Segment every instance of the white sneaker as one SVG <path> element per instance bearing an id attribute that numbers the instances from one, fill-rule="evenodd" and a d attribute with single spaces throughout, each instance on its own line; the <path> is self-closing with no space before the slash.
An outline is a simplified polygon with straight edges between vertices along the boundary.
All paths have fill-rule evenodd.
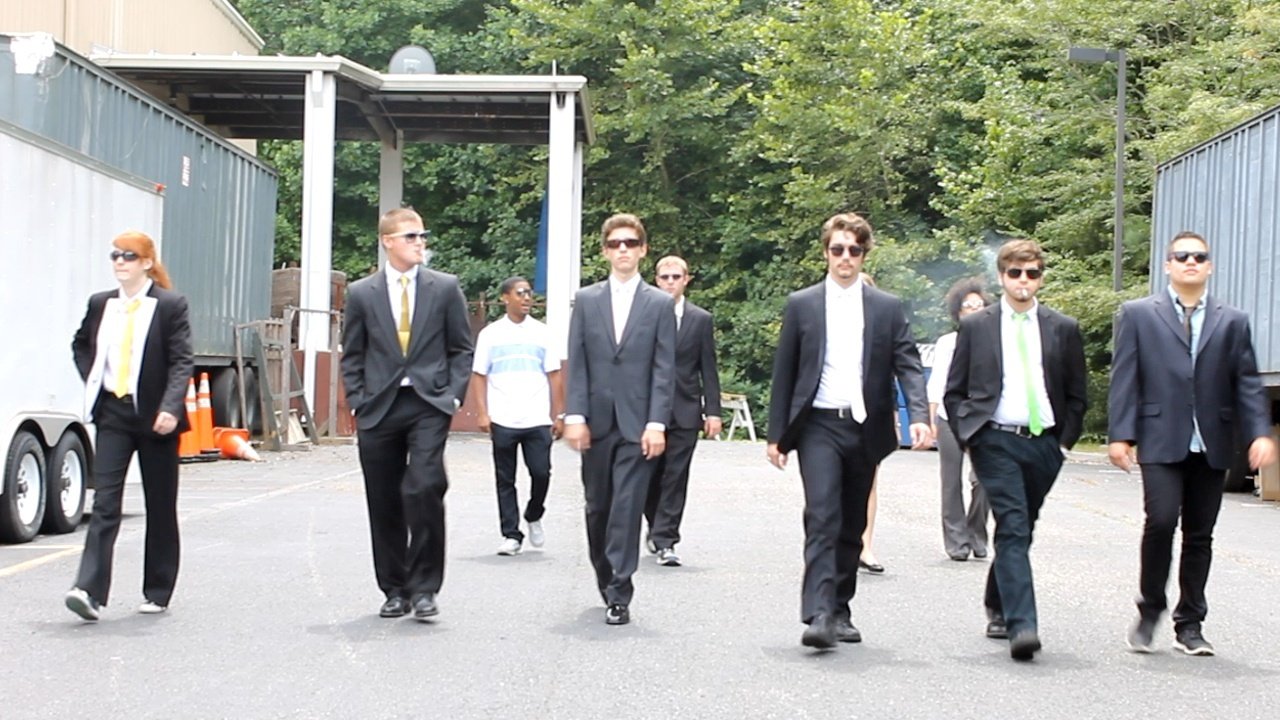
<path id="1" fill-rule="evenodd" d="M 521 542 L 513 538 L 505 538 L 498 550 L 496 554 L 503 556 L 514 556 L 520 554 L 521 550 Z"/>
<path id="2" fill-rule="evenodd" d="M 541 521 L 528 521 L 528 538 L 531 545 L 536 548 L 540 548 L 544 545 L 545 539 L 545 535 Z"/>
<path id="3" fill-rule="evenodd" d="M 681 565 L 681 561 L 679 557 L 676 553 L 673 548 L 663 548 L 658 551 L 656 563 L 660 566 L 677 567 Z"/>
<path id="4" fill-rule="evenodd" d="M 138 613 L 143 614 L 160 614 L 167 611 L 167 606 L 160 605 L 149 600 L 145 600 L 138 606 Z"/>

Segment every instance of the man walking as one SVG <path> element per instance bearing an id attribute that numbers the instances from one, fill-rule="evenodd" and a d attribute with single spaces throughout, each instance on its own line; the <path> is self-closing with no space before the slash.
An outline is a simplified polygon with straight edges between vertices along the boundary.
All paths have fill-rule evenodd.
<path id="1" fill-rule="evenodd" d="M 491 434 L 502 540 L 498 555 L 513 556 L 521 553 L 524 536 L 519 527 L 520 515 L 516 486 L 517 448 L 521 451 L 531 479 L 530 497 L 524 513 L 530 543 L 535 549 L 543 546 L 545 538 L 542 522 L 550 479 L 550 455 L 553 438 L 559 438 L 563 430 L 563 386 L 560 371 L 560 360 L 545 324 L 529 316 L 533 301 L 533 290 L 523 277 L 510 277 L 501 284 L 500 292 L 506 311 L 504 316 L 483 329 L 477 338 L 471 392 L 476 401 L 478 428 Z"/>
<path id="2" fill-rule="evenodd" d="M 388 260 L 384 269 L 351 285 L 347 296 L 341 365 L 348 402 L 356 416 L 359 456 L 364 476 L 376 580 L 386 599 L 380 609 L 381 617 L 400 617 L 411 611 L 423 621 L 439 613 L 435 597 L 442 584 L 445 554 L 444 496 L 448 485 L 442 456 L 451 418 L 465 395 L 472 356 L 472 342 L 465 300 L 455 277 L 422 266 L 427 234 L 420 216 L 409 208 L 391 210 L 380 218 L 378 232 Z"/>
<path id="3" fill-rule="evenodd" d="M 1214 648 L 1201 634 L 1207 611 L 1205 592 L 1212 556 L 1212 534 L 1221 504 L 1225 469 L 1230 465 L 1237 436 L 1249 442 L 1249 466 L 1259 468 L 1275 461 L 1277 450 L 1270 434 L 1267 400 L 1257 370 L 1248 316 L 1208 295 L 1206 286 L 1213 269 L 1207 241 L 1195 232 L 1181 232 L 1168 245 L 1165 264 L 1169 287 L 1153 295 L 1125 303 L 1117 314 L 1109 402 L 1109 456 L 1112 463 L 1128 472 L 1139 459 L 1144 493 L 1145 521 L 1141 546 L 1139 614 L 1128 635 L 1128 644 L 1135 652 L 1151 653 L 1155 627 L 1167 607 L 1166 588 L 1172 557 L 1173 533 L 1182 518 L 1182 548 L 1179 572 L 1180 600 L 1173 613 L 1176 649 L 1189 655 L 1214 655 Z"/>
<path id="4" fill-rule="evenodd" d="M 630 622 L 629 607 L 634 591 L 631 577 L 638 565 L 640 521 L 656 460 L 665 450 L 665 432 L 671 416 L 674 375 L 676 321 L 671 297 L 641 280 L 638 265 L 647 252 L 647 236 L 639 217 L 620 213 L 606 220 L 602 228 L 602 252 L 611 265 L 610 278 L 577 291 L 570 323 L 568 355 L 568 389 L 565 439 L 571 447 L 583 452 L 582 470 L 590 558 L 606 608 L 606 624 L 621 625 Z"/>
<path id="5" fill-rule="evenodd" d="M 681 561 L 674 548 L 681 539 L 679 529 L 685 505 L 691 461 L 700 430 L 708 438 L 717 436 L 722 430 L 720 391 L 711 314 L 686 299 L 684 293 L 690 279 L 688 264 L 679 256 L 667 256 L 658 261 L 656 269 L 656 285 L 674 298 L 677 331 L 675 357 L 675 385 L 671 420 L 666 433 L 667 449 L 659 459 L 648 492 L 645 515 L 649 528 L 648 549 L 657 555 L 657 565 L 670 567 L 679 566 Z"/>
<path id="6" fill-rule="evenodd" d="M 987 637 L 1009 638 L 1011 658 L 1030 661 L 1041 648 L 1029 552 L 1034 527 L 1042 505 L 1061 468 L 1066 452 L 1080 437 L 1087 400 L 1083 341 L 1076 321 L 1038 303 L 1036 294 L 1042 286 L 1045 264 L 1042 250 L 1033 240 L 1017 239 L 1005 243 L 998 252 L 997 267 L 1004 292 L 1001 301 L 961 320 L 944 398 L 947 417 L 956 438 L 966 449 L 995 516 L 995 560 L 988 574 L 984 603 L 988 614 Z"/>
<path id="7" fill-rule="evenodd" d="M 790 450 L 797 449 L 805 495 L 805 556 L 801 619 L 807 626 L 801 644 L 817 648 L 832 648 L 836 642 L 861 642 L 861 633 L 851 622 L 850 602 L 854 596 L 869 493 L 879 463 L 899 446 L 893 420 L 897 409 L 893 378 L 897 378 L 907 399 L 913 448 L 924 448 L 930 441 L 922 367 L 900 299 L 861 282 L 859 272 L 873 245 L 872 227 L 862 216 L 846 212 L 827 219 L 820 234 L 828 270 L 825 281 L 796 292 L 788 298 L 775 359 L 769 417 L 767 455 L 770 462 L 783 470 Z"/>

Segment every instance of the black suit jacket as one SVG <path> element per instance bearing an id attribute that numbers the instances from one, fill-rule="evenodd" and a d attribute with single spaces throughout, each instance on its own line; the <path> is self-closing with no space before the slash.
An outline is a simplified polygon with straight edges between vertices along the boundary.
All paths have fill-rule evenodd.
<path id="1" fill-rule="evenodd" d="M 473 341 L 464 297 L 455 276 L 421 267 L 417 271 L 415 303 L 410 325 L 410 341 L 407 354 L 402 352 L 388 293 L 386 271 L 381 270 L 351 285 L 348 290 L 345 312 L 341 368 L 348 404 L 355 411 L 358 429 L 370 429 L 379 423 L 390 407 L 403 379 L 408 376 L 417 395 L 443 413 L 453 415 L 465 396 L 473 353 Z"/>
<path id="2" fill-rule="evenodd" d="M 666 293 L 640 281 L 620 343 L 616 342 L 609 282 L 605 280 L 576 292 L 570 323 L 567 372 L 568 380 L 566 414 L 585 416 L 592 438 L 599 438 L 617 428 L 625 440 L 638 443 L 648 422 L 670 425 L 673 400 L 676 328 L 673 299 Z"/>
<path id="3" fill-rule="evenodd" d="M 1248 317 L 1243 312 L 1208 296 L 1193 369 L 1189 341 L 1166 290 L 1154 295 L 1125 303 L 1117 314 L 1109 402 L 1109 439 L 1137 445 L 1141 463 L 1177 463 L 1187 456 L 1193 429 L 1193 415 L 1198 421 L 1208 464 L 1219 471 L 1229 468 L 1237 436 L 1246 441 L 1270 435 L 1268 401 L 1257 370 Z"/>
<path id="4" fill-rule="evenodd" d="M 895 296 L 863 284 L 864 329 L 863 333 L 862 386 L 867 416 L 864 427 L 868 456 L 876 464 L 899 446 L 894 420 L 897 410 L 896 390 L 893 381 L 896 376 L 906 398 L 911 423 L 928 423 L 924 378 L 920 360 L 901 301 Z M 794 448 L 817 394 L 826 350 L 826 311 L 824 282 L 790 294 L 787 302 L 774 365 L 767 439 L 785 453 Z"/>
<path id="5" fill-rule="evenodd" d="M 1001 396 L 1003 377 L 1003 358 L 1001 332 L 1001 303 L 997 303 L 961 320 L 955 354 L 950 368 L 944 400 L 949 422 L 957 438 L 963 446 L 992 418 Z M 1072 448 L 1081 435 L 1087 402 L 1087 380 L 1082 338 L 1077 321 L 1039 303 L 1037 310 L 1045 383 L 1055 420 L 1050 431 L 1064 448 Z"/>
<path id="6" fill-rule="evenodd" d="M 190 428 L 185 405 L 186 390 L 193 373 L 193 355 L 187 299 L 179 293 L 161 288 L 153 283 L 147 295 L 156 299 L 156 308 L 148 328 L 139 369 L 135 405 L 143 431 L 150 433 L 157 414 L 162 411 L 172 414 L 178 421 L 176 432 L 184 432 Z M 119 295 L 119 289 L 96 293 L 90 297 L 86 314 L 72 341 L 73 358 L 81 377 L 86 382 L 87 406 L 91 408 L 102 388 L 102 359 L 98 355 L 107 348 L 98 346 L 98 335 L 108 300 Z"/>
<path id="7" fill-rule="evenodd" d="M 675 389 L 670 427 L 682 429 L 702 429 L 704 417 L 719 417 L 721 412 L 720 389 L 716 357 L 712 314 L 685 298 L 683 317 L 677 329 L 675 367 Z"/>

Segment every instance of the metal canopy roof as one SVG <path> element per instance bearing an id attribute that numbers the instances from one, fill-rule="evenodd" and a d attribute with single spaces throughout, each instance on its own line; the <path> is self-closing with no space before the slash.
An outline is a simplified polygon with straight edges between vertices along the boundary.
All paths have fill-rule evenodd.
<path id="1" fill-rule="evenodd" d="M 91 60 L 138 85 L 228 137 L 243 139 L 303 139 L 306 78 L 315 71 L 333 74 L 337 81 L 336 139 L 393 142 L 399 130 L 404 142 L 531 144 L 547 144 L 550 129 L 549 104 L 555 93 L 566 93 L 576 102 L 574 135 L 577 142 L 594 142 L 586 77 L 578 76 L 527 76 L 383 74 L 340 56 L 291 57 L 281 56 L 114 54 L 93 55 Z"/>

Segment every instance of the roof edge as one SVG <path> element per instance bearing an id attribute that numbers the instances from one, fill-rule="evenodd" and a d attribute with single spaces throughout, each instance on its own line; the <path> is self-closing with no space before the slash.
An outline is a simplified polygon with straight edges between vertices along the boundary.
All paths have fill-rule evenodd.
<path id="1" fill-rule="evenodd" d="M 255 45 L 257 50 L 260 52 L 265 45 L 265 41 L 231 3 L 230 0 L 212 0 L 222 13 Z"/>

